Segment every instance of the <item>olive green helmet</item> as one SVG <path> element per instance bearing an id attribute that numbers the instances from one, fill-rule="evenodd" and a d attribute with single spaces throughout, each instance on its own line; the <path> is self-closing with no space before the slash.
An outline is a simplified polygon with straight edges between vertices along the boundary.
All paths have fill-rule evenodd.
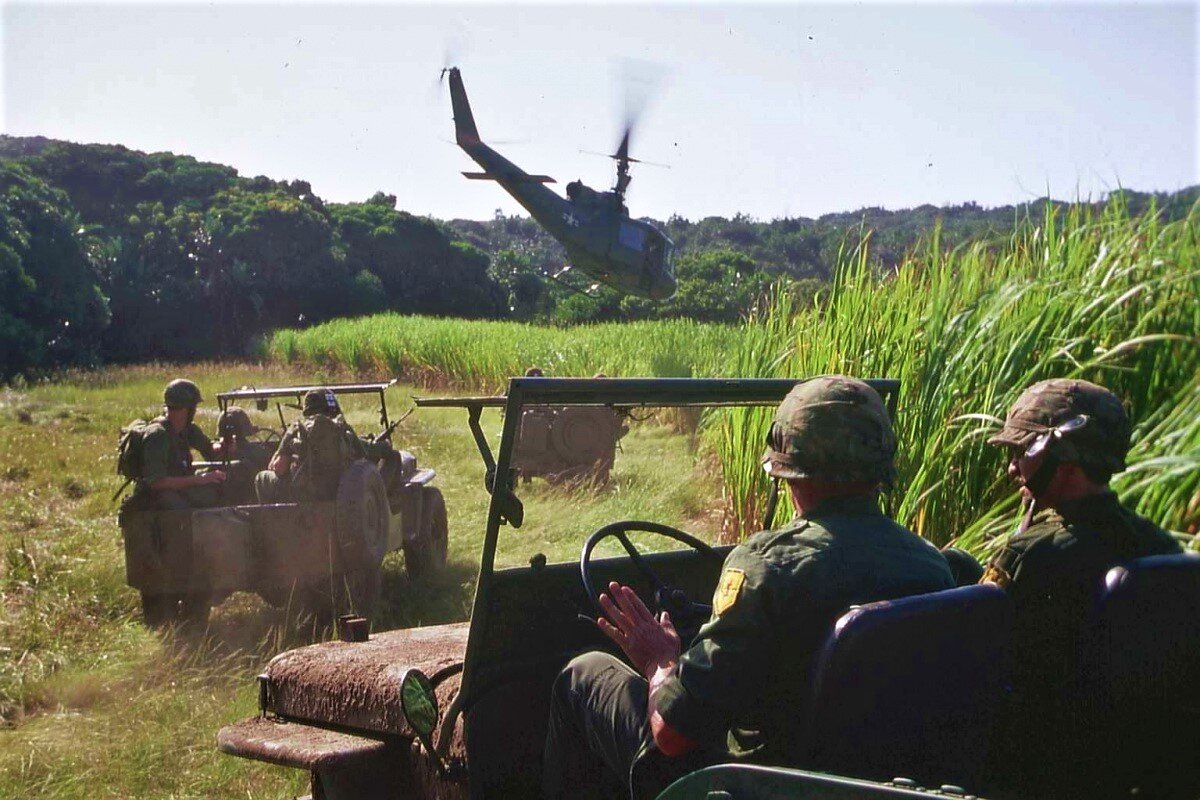
<path id="1" fill-rule="evenodd" d="M 319 388 L 310 390 L 304 394 L 302 406 L 304 416 L 311 416 L 317 414 L 335 415 L 340 413 L 340 407 L 333 392 L 327 388 Z"/>
<path id="2" fill-rule="evenodd" d="M 245 410 L 237 406 L 230 406 L 218 416 L 218 431 L 221 436 L 234 435 L 245 438 L 259 430 L 253 423 Z"/>
<path id="3" fill-rule="evenodd" d="M 1119 398 L 1109 390 L 1088 381 L 1069 379 L 1049 379 L 1032 385 L 1019 396 L 1009 411 L 1003 428 L 988 440 L 989 444 L 1002 445 L 1026 451 L 1038 437 L 1082 416 L 1087 422 L 1066 435 L 1053 437 L 1053 453 L 1062 460 L 1095 467 L 1110 473 L 1125 470 L 1125 458 L 1130 445 L 1131 423 Z"/>
<path id="4" fill-rule="evenodd" d="M 811 379 L 794 387 L 778 408 L 767 437 L 767 447 L 762 460 L 764 468 L 770 475 L 786 479 L 813 478 L 834 482 L 871 482 L 890 483 L 895 478 L 894 461 L 896 442 L 889 415 L 880 395 L 866 383 L 853 378 L 835 375 Z"/>
<path id="5" fill-rule="evenodd" d="M 166 387 L 163 394 L 163 404 L 170 408 L 193 408 L 201 403 L 203 399 L 199 387 L 193 382 L 186 379 L 174 379 Z"/>

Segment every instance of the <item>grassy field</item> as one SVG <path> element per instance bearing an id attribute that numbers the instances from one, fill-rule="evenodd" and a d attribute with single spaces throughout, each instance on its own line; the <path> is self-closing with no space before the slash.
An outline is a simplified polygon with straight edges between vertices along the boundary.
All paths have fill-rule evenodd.
<path id="1" fill-rule="evenodd" d="M 121 481 L 114 474 L 116 431 L 131 418 L 155 414 L 164 381 L 183 373 L 198 381 L 207 396 L 236 385 L 307 382 L 323 376 L 294 368 L 200 365 L 185 368 L 145 367 L 80 374 L 54 383 L 3 390 L 0 399 L 0 601 L 0 797 L 282 798 L 307 791 L 304 775 L 218 755 L 213 740 L 221 724 L 255 713 L 253 677 L 276 651 L 313 640 L 313 630 L 289 621 L 252 595 L 236 595 L 216 610 L 206 635 L 177 638 L 148 631 L 141 625 L 137 593 L 125 585 L 122 546 L 110 497 Z M 520 488 L 527 520 L 520 530 L 504 529 L 497 557 L 500 564 L 522 564 L 539 551 L 552 561 L 576 559 L 584 534 L 606 522 L 627 517 L 652 518 L 713 535 L 720 525 L 719 491 L 714 473 L 695 458 L 691 439 L 661 425 L 643 424 L 626 436 L 610 485 L 594 496 L 537 482 Z M 486 510 L 482 465 L 460 409 L 421 410 L 402 423 L 393 439 L 436 470 L 450 513 L 449 570 L 419 582 L 408 581 L 400 552 L 387 556 L 378 629 L 464 620 L 472 595 Z M 363 433 L 376 429 L 374 408 L 363 398 L 345 402 L 350 421 Z M 393 412 L 407 407 L 411 386 L 389 392 Z M 202 405 L 198 422 L 209 431 L 215 427 L 215 402 Z M 487 412 L 482 422 L 495 442 L 501 420 L 498 412 Z"/>
<path id="2" fill-rule="evenodd" d="M 360 373 L 400 376 L 427 385 L 454 385 L 500 391 L 508 378 L 536 365 L 550 376 L 591 376 L 599 372 L 612 376 L 692 377 L 718 374 L 724 367 L 728 353 L 741 346 L 746 336 L 740 328 L 681 320 L 593 325 L 564 329 L 511 322 L 455 320 L 385 314 L 373 317 L 334 321 L 300 331 L 278 330 L 264 344 L 265 355 L 276 362 L 306 367 L 345 369 Z"/>

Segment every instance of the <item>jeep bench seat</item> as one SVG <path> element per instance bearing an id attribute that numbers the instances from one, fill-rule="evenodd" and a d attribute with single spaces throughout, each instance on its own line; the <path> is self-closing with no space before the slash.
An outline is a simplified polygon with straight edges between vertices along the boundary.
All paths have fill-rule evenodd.
<path id="1" fill-rule="evenodd" d="M 812 751 L 807 766 L 832 773 L 881 780 L 900 775 L 928 786 L 948 782 L 969 786 L 978 784 L 991 744 L 991 730 L 1004 700 L 1005 664 L 1011 629 L 1012 605 L 1005 591 L 994 585 L 976 585 L 862 605 L 841 616 L 815 663 L 810 725 Z"/>
<path id="2" fill-rule="evenodd" d="M 273 716 L 250 718 L 223 728 L 218 735 L 218 748 L 229 754 L 312 771 L 366 766 L 415 735 L 404 719 L 400 704 L 400 681 L 407 668 L 418 668 L 432 677 L 461 663 L 465 651 L 468 623 L 391 631 L 372 636 L 367 642 L 349 643 L 334 640 L 286 652 L 271 660 L 264 673 L 268 682 L 266 711 Z M 440 706 L 446 707 L 457 693 L 460 679 L 455 674 L 437 685 Z"/>

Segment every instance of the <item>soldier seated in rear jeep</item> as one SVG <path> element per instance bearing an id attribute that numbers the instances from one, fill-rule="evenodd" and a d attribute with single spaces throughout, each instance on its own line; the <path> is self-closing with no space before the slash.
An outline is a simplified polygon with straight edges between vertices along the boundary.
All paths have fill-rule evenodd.
<path id="1" fill-rule="evenodd" d="M 308 391 L 303 398 L 303 417 L 289 427 L 267 469 L 258 473 L 254 482 L 259 503 L 269 504 L 307 500 L 332 500 L 336 495 L 341 474 L 351 462 L 367 457 L 362 442 L 344 418 L 334 392 L 325 388 Z"/>

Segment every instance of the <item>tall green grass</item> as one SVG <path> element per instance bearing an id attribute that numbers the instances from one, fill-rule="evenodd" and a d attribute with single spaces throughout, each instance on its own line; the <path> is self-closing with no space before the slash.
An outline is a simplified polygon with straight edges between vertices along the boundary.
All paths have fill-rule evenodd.
<path id="1" fill-rule="evenodd" d="M 270 359 L 302 367 L 341 369 L 403 377 L 429 384 L 455 385 L 479 389 L 501 389 L 508 378 L 536 365 L 550 375 L 589 376 L 599 372 L 612 376 L 685 377 L 716 374 L 726 361 L 727 354 L 739 346 L 743 335 L 736 327 L 679 320 L 557 328 L 510 322 L 455 320 L 387 314 L 364 318 L 337 320 L 303 330 L 277 330 L 263 345 Z"/>
<path id="2" fill-rule="evenodd" d="M 1152 213 L 1135 219 L 1115 201 L 1099 212 L 1083 205 L 1018 221 L 1008 241 L 943 250 L 935 233 L 928 245 L 881 279 L 871 262 L 869 241 L 843 255 L 831 293 L 821 308 L 795 309 L 785 294 L 777 297 L 762 322 L 777 342 L 774 348 L 749 340 L 734 363 L 757 374 L 800 377 L 828 373 L 900 378 L 898 480 L 888 501 L 899 519 L 936 543 L 954 539 L 978 549 L 1013 523 L 1017 500 L 1004 475 L 1004 454 L 984 442 L 1016 396 L 1031 383 L 1049 377 L 1080 377 L 1105 385 L 1125 399 L 1136 425 L 1130 468 L 1114 485 L 1141 513 L 1174 530 L 1195 532 L 1200 516 L 1200 251 L 1197 240 L 1198 213 L 1177 223 L 1161 224 Z M 741 411 L 721 415 L 720 453 L 730 494 L 740 498 L 737 524 L 742 534 L 760 525 L 766 485 L 758 461 L 763 446 L 752 433 L 763 429 L 761 415 Z M 782 361 L 769 361 L 771 352 L 786 353 Z"/>

